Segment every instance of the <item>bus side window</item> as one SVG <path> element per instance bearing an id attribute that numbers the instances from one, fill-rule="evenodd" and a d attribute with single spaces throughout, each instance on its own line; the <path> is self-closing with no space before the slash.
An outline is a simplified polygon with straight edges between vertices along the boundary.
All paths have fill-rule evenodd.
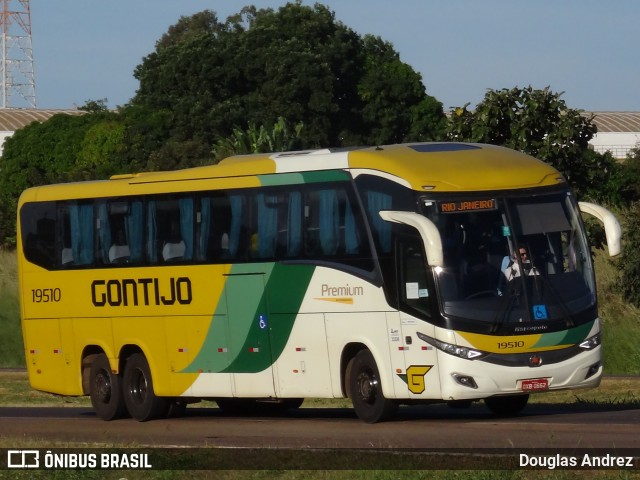
<path id="1" fill-rule="evenodd" d="M 287 201 L 287 215 L 285 220 L 286 230 L 279 234 L 280 238 L 279 243 L 284 246 L 284 257 L 297 257 L 301 255 L 302 251 L 302 243 L 303 233 L 302 229 L 303 223 L 303 208 L 302 193 L 299 191 L 293 191 L 289 193 Z"/>
<path id="2" fill-rule="evenodd" d="M 306 197 L 304 209 L 305 225 L 305 253 L 307 257 L 331 258 L 338 254 L 340 246 L 340 223 L 341 219 L 339 198 L 337 190 L 333 188 L 324 188 L 319 190 L 309 192 Z"/>
<path id="3" fill-rule="evenodd" d="M 128 263 L 130 256 L 130 251 L 126 237 L 125 221 L 124 217 L 127 209 L 127 203 L 123 201 L 113 202 L 108 202 L 99 200 L 96 207 L 97 215 L 97 237 L 99 246 L 96 257 L 97 261 L 106 264 Z"/>
<path id="4" fill-rule="evenodd" d="M 231 215 L 230 227 L 228 237 L 228 256 L 233 261 L 245 261 L 251 247 L 251 240 L 250 217 L 249 206 L 245 194 L 241 193 L 235 193 L 229 196 Z"/>
<path id="5" fill-rule="evenodd" d="M 378 213 L 382 210 L 388 210 L 392 208 L 392 196 L 382 192 L 377 192 L 371 190 L 367 192 L 367 207 L 376 244 L 382 254 L 391 253 L 392 239 L 392 227 L 390 223 L 383 220 Z"/>
<path id="6" fill-rule="evenodd" d="M 197 258 L 201 261 L 211 261 L 216 262 L 229 258 L 229 242 L 230 220 L 231 217 L 229 199 L 227 195 L 219 192 L 214 192 L 203 196 L 199 199 L 198 226 L 197 242 L 198 254 Z"/>
<path id="7" fill-rule="evenodd" d="M 421 243 L 419 239 L 409 238 L 402 238 L 398 240 L 398 246 L 400 289 L 401 304 L 406 305 L 410 310 L 414 310 L 427 317 L 431 317 L 431 306 L 430 295 L 427 272 L 427 264 Z"/>
<path id="8" fill-rule="evenodd" d="M 95 228 L 94 215 L 94 207 L 93 202 L 70 202 L 67 206 L 69 217 L 71 244 L 71 252 L 73 264 L 79 266 L 85 266 L 94 264 L 94 252 L 95 248 L 94 239 Z"/>
<path id="9" fill-rule="evenodd" d="M 193 197 L 189 196 L 178 198 L 166 196 L 156 198 L 147 202 L 147 254 L 149 261 L 153 264 L 166 262 L 189 261 L 193 259 L 194 247 L 194 231 L 195 221 Z"/>
<path id="10" fill-rule="evenodd" d="M 254 257 L 262 259 L 275 257 L 278 233 L 278 218 L 279 214 L 278 203 L 278 195 L 259 193 L 254 196 L 257 214 L 256 217 L 257 228 L 253 229 L 251 254 Z"/>

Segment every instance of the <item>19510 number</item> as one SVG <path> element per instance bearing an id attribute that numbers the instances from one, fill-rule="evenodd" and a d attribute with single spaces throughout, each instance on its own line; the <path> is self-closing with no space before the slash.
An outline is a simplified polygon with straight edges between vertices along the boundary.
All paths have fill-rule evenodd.
<path id="1" fill-rule="evenodd" d="M 498 345 L 498 349 L 507 349 L 522 348 L 526 345 L 524 341 L 510 341 L 508 342 L 498 342 L 497 347 Z"/>
<path id="2" fill-rule="evenodd" d="M 46 288 L 44 289 L 32 289 L 32 303 L 40 303 L 61 302 L 61 288 Z"/>

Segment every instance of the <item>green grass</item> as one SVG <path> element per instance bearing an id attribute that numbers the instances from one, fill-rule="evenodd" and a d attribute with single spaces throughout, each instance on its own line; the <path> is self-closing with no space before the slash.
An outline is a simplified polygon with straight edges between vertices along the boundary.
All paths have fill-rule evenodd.
<path id="1" fill-rule="evenodd" d="M 579 471 L 555 471 L 549 472 L 537 470 L 525 471 L 428 471 L 373 471 L 369 470 L 357 471 L 353 470 L 339 471 L 334 470 L 320 471 L 253 471 L 249 470 L 231 471 L 197 471 L 181 472 L 171 471 L 133 472 L 129 471 L 119 472 L 110 471 L 77 472 L 67 470 L 55 472 L 38 471 L 26 472 L 0 472 L 0 479 L 57 479 L 64 480 L 87 479 L 127 480 L 148 479 L 156 480 L 171 479 L 200 479 L 231 480 L 296 480 L 300 479 L 321 480 L 451 480 L 570 480 L 578 478 L 589 480 L 611 479 L 628 480 L 640 478 L 640 474 L 633 472 Z"/>
<path id="2" fill-rule="evenodd" d="M 640 310 L 624 301 L 618 291 L 620 281 L 619 270 L 616 265 L 617 260 L 613 260 L 603 251 L 596 251 L 595 264 L 597 279 L 599 310 L 602 326 L 604 367 L 605 373 L 612 374 L 640 375 Z"/>
<path id="3" fill-rule="evenodd" d="M 43 406 L 61 407 L 68 406 L 72 407 L 83 406 L 91 406 L 89 397 L 71 397 L 56 395 L 32 389 L 28 381 L 28 376 L 26 371 L 4 371 L 0 373 L 0 407 L 5 406 Z"/>
<path id="4" fill-rule="evenodd" d="M 24 367 L 25 361 L 20 320 L 17 273 L 16 256 L 15 252 L 9 252 L 4 250 L 0 250 L 0 362 L 0 367 Z"/>

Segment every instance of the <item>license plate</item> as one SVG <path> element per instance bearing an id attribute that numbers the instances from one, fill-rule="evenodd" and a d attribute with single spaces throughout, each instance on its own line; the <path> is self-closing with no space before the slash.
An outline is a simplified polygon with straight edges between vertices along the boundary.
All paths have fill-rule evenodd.
<path id="1" fill-rule="evenodd" d="M 522 391 L 529 392 L 541 391 L 545 391 L 549 389 L 548 380 L 549 379 L 543 378 L 539 379 L 523 380 L 521 386 Z"/>

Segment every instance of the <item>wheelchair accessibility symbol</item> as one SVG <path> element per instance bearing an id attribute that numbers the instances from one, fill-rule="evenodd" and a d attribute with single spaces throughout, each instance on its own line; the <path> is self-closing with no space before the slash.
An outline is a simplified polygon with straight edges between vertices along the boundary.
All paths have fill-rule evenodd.
<path id="1" fill-rule="evenodd" d="M 260 329 L 264 330 L 265 329 L 268 327 L 267 322 L 266 316 L 262 314 L 260 315 L 259 316 L 259 325 Z"/>
<path id="2" fill-rule="evenodd" d="M 545 305 L 534 305 L 533 307 L 533 311 L 534 319 L 537 320 L 546 320 L 548 317 L 547 310 Z"/>

